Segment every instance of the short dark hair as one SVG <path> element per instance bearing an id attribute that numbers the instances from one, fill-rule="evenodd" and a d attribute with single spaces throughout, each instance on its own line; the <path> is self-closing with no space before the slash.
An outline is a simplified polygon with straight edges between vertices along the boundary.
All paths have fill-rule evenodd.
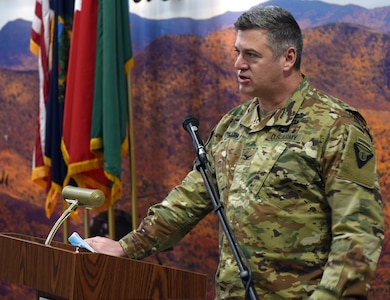
<path id="1" fill-rule="evenodd" d="M 261 29 L 266 31 L 268 35 L 268 40 L 273 51 L 276 59 L 280 58 L 283 53 L 291 46 L 295 48 L 297 53 L 297 57 L 294 66 L 295 69 L 300 70 L 301 58 L 303 47 L 303 39 L 301 30 L 297 22 L 290 12 L 276 6 L 264 6 L 251 9 L 241 15 L 234 24 L 235 29 L 243 31 L 250 29 Z"/>

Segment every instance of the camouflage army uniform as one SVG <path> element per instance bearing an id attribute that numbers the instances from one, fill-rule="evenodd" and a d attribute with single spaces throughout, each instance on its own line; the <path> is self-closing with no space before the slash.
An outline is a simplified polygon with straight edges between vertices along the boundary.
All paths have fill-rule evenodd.
<path id="1" fill-rule="evenodd" d="M 338 299 L 347 295 L 365 296 L 380 254 L 383 235 L 383 221 L 381 197 L 376 168 L 376 158 L 371 137 L 364 120 L 356 110 L 346 104 L 311 87 L 305 78 L 284 106 L 269 117 L 259 120 L 258 100 L 254 99 L 234 109 L 224 116 L 215 129 L 206 145 L 211 167 L 214 172 L 221 199 L 233 230 L 251 264 L 256 291 L 261 299 L 308 299 Z M 213 209 L 199 172 L 195 170 L 187 175 L 182 184 L 174 189 L 163 202 L 150 208 L 149 213 L 137 230 L 124 237 L 120 242 L 129 257 L 140 259 L 172 245 L 178 241 L 201 219 Z M 221 231 L 220 238 L 220 262 L 216 277 L 216 289 L 217 299 L 244 299 L 244 290 L 235 261 L 225 237 Z"/>

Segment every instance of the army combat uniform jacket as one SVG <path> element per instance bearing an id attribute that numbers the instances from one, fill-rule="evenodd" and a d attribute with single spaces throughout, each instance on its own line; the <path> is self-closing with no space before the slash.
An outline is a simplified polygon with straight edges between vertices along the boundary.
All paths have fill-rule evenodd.
<path id="1" fill-rule="evenodd" d="M 337 299 L 347 296 L 366 296 L 379 257 L 384 233 L 381 197 L 376 168 L 376 159 L 372 138 L 364 120 L 355 109 L 342 102 L 311 87 L 305 77 L 284 106 L 263 120 L 259 120 L 259 104 L 256 98 L 232 110 L 222 118 L 213 131 L 205 146 L 221 200 L 234 233 L 250 263 L 255 287 L 260 299 Z M 206 215 L 214 209 L 199 172 L 195 169 L 160 203 L 150 208 L 148 215 L 137 229 L 119 241 L 130 258 L 140 259 L 171 246 L 177 242 Z M 225 236 L 220 232 L 220 260 L 216 278 L 216 299 L 244 299 L 245 293 L 237 265 Z"/>

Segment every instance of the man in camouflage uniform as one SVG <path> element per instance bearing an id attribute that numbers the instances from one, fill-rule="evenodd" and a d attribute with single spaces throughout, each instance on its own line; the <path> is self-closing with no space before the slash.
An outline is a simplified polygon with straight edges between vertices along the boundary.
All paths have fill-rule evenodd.
<path id="1" fill-rule="evenodd" d="M 228 112 L 216 126 L 206 144 L 206 150 L 228 220 L 251 266 L 254 286 L 260 299 L 365 299 L 380 253 L 384 233 L 381 197 L 376 168 L 376 159 L 372 137 L 362 116 L 352 107 L 312 87 L 300 70 L 302 47 L 302 36 L 298 25 L 291 14 L 280 8 L 271 6 L 253 9 L 239 17 L 235 24 L 237 35 L 235 46 L 237 57 L 235 65 L 240 91 L 253 99 Z M 214 208 L 211 202 L 200 173 L 195 169 L 160 203 L 150 208 L 148 215 L 137 229 L 116 242 L 103 238 L 86 239 L 98 252 L 140 259 L 174 245 Z M 245 292 L 234 257 L 225 236 L 220 232 L 220 260 L 216 278 L 216 299 L 244 299 Z"/>

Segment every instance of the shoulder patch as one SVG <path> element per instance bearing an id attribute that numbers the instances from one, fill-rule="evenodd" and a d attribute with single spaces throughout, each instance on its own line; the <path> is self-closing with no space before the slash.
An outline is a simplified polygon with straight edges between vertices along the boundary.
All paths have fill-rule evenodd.
<path id="1" fill-rule="evenodd" d="M 347 141 L 340 166 L 338 177 L 357 183 L 368 188 L 373 188 L 376 177 L 376 162 L 375 151 L 372 143 L 370 137 L 364 134 L 357 129 L 352 127 L 352 128 Z"/>
<path id="2" fill-rule="evenodd" d="M 354 147 L 356 158 L 357 163 L 359 168 L 362 168 L 367 163 L 374 157 L 374 155 L 371 151 L 370 147 L 366 143 L 364 140 L 358 139 L 353 145 L 355 146 Z"/>

